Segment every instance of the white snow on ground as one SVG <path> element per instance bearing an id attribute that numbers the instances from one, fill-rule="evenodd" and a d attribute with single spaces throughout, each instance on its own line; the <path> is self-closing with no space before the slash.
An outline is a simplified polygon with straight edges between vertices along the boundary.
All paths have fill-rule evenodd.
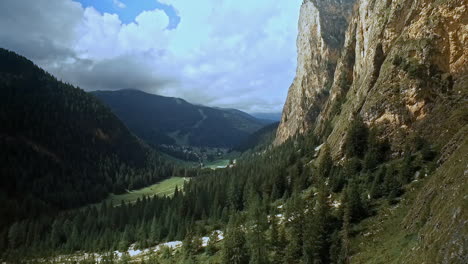
<path id="1" fill-rule="evenodd" d="M 142 250 L 138 249 L 135 249 L 136 244 L 132 244 L 127 251 L 130 257 L 133 257 L 151 252 L 157 252 L 164 247 L 168 247 L 174 249 L 182 247 L 182 241 L 169 241 L 171 242 L 166 242 L 158 245 L 154 247 Z M 65 255 L 57 257 L 56 260 L 60 262 L 64 260 L 71 261 L 77 261 L 84 260 L 90 257 L 94 257 L 97 262 L 101 262 L 103 255 L 96 253 L 83 253 L 78 255 Z M 223 231 L 219 230 L 213 231 L 218 233 L 218 242 L 224 239 Z M 206 247 L 209 241 L 209 237 L 202 237 L 202 247 Z M 114 255 L 119 259 L 121 259 L 124 253 L 117 251 L 113 251 Z"/>
<path id="2" fill-rule="evenodd" d="M 172 248 L 176 248 L 181 246 L 182 244 L 182 242 L 180 241 L 170 241 L 172 242 L 167 242 L 163 244 L 162 245 L 162 246 L 166 246 Z"/>
<path id="3" fill-rule="evenodd" d="M 224 235 L 222 231 L 218 230 L 215 231 L 218 233 L 218 240 L 223 240 L 224 239 Z"/>
<path id="4" fill-rule="evenodd" d="M 172 249 L 178 248 L 182 246 L 182 241 L 172 241 L 157 245 L 154 249 L 155 253 L 156 252 L 160 250 L 164 247 L 168 247 Z"/>
<path id="5" fill-rule="evenodd" d="M 210 237 L 202 237 L 202 246 L 205 247 L 207 246 L 210 239 L 208 238 Z"/>
<path id="6" fill-rule="evenodd" d="M 224 239 L 223 232 L 220 230 L 216 230 L 212 232 L 215 233 L 215 231 L 218 235 L 218 241 L 220 241 Z M 202 237 L 202 246 L 205 247 L 207 246 L 210 239 L 209 237 Z"/>
<path id="7" fill-rule="evenodd" d="M 341 202 L 335 200 L 334 202 L 333 200 L 332 206 L 336 208 L 339 208 L 341 206 Z"/>
<path id="8" fill-rule="evenodd" d="M 319 151 L 323 146 L 325 144 L 322 144 L 320 145 L 315 148 L 315 152 Z"/>
<path id="9" fill-rule="evenodd" d="M 143 252 L 140 250 L 128 250 L 128 252 L 131 257 L 141 254 Z"/>

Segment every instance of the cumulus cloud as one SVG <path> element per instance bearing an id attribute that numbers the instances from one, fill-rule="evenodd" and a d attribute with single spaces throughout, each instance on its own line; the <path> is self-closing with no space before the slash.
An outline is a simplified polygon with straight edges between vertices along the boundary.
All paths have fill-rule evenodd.
<path id="1" fill-rule="evenodd" d="M 166 95 L 182 97 L 191 102 L 215 106 L 236 108 L 253 112 L 280 111 L 295 70 L 295 43 L 300 0 L 271 2 L 267 0 L 247 1 L 231 1 L 201 0 L 197 1 L 175 0 L 161 0 L 160 2 L 174 7 L 181 19 L 176 29 L 168 29 L 170 19 L 162 10 L 149 10 L 141 12 L 132 23 L 124 24 L 116 14 L 102 13 L 91 7 L 84 8 L 78 3 L 68 0 L 41 0 L 29 1 L 3 0 L 0 4 L 0 46 L 19 52 L 65 81 L 78 85 L 86 90 L 112 90 L 130 88 Z"/>
<path id="2" fill-rule="evenodd" d="M 127 7 L 126 6 L 126 5 L 122 2 L 118 0 L 113 0 L 113 4 L 117 7 L 122 9 Z"/>

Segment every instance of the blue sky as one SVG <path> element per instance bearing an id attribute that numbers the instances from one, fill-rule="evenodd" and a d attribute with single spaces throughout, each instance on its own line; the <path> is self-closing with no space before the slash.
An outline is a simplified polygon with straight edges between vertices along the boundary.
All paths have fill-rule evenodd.
<path id="1" fill-rule="evenodd" d="M 0 0 L 0 47 L 7 48 L 27 57 L 60 79 L 88 91 L 99 90 L 137 89 L 151 93 L 184 98 L 191 103 L 238 109 L 249 112 L 280 112 L 285 102 L 288 89 L 294 78 L 296 67 L 296 43 L 299 11 L 302 0 L 275 1 L 267 0 L 46 0 Z"/>
<path id="2" fill-rule="evenodd" d="M 77 0 L 85 7 L 93 7 L 97 10 L 102 13 L 113 13 L 117 14 L 122 22 L 126 24 L 133 22 L 136 17 L 142 12 L 148 10 L 152 10 L 156 9 L 163 10 L 169 18 L 170 22 L 168 28 L 171 29 L 176 28 L 180 21 L 180 17 L 178 16 L 176 11 L 173 6 L 166 4 L 161 3 L 155 0 Z"/>

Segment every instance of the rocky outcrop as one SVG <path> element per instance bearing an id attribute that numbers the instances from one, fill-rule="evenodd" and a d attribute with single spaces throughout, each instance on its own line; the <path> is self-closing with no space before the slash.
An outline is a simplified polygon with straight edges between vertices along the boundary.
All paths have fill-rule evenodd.
<path id="1" fill-rule="evenodd" d="M 393 147 L 396 152 L 409 134 L 418 133 L 441 147 L 466 123 L 468 88 L 468 9 L 466 1 L 450 0 L 441 1 L 435 0 L 357 0 L 353 7 L 353 1 L 303 1 L 299 24 L 297 75 L 290 89 L 276 140 L 277 145 L 295 134 L 313 130 L 329 144 L 335 157 L 341 156 L 340 149 L 349 124 L 354 115 L 361 115 L 368 124 L 382 126 L 382 131 L 390 138 Z"/>
<path id="2" fill-rule="evenodd" d="M 402 259 L 384 259 L 389 263 L 467 263 L 468 250 L 466 236 L 468 169 L 467 165 L 468 98 L 468 0 L 356 0 L 354 7 L 350 7 L 351 1 L 346 1 L 341 5 L 336 1 L 319 1 L 304 1 L 299 22 L 300 34 L 298 38 L 298 64 L 297 75 L 290 89 L 276 140 L 277 145 L 296 134 L 311 131 L 328 145 L 335 160 L 341 160 L 343 142 L 352 120 L 358 115 L 371 127 L 378 127 L 382 137 L 388 138 L 395 158 L 401 154 L 409 138 L 415 135 L 420 136 L 441 153 L 435 171 L 420 190 L 414 193 L 417 198 L 410 204 L 407 215 L 401 224 L 405 234 L 414 234 L 419 238 L 412 246 L 406 245 L 407 241 L 392 237 L 401 244 Z M 334 14 L 343 18 L 346 23 L 330 28 L 324 25 L 331 24 L 324 13 L 334 10 Z M 326 40 L 327 29 L 331 38 L 341 40 L 334 43 Z M 342 26 L 346 26 L 346 31 L 336 30 Z M 354 263 L 368 263 L 357 259 Z"/>
<path id="3" fill-rule="evenodd" d="M 278 130 L 275 143 L 278 144 L 284 142 L 288 138 L 297 133 L 303 133 L 310 129 L 322 106 L 328 97 L 327 91 L 329 90 L 333 82 L 333 78 L 339 56 L 344 43 L 345 32 L 347 28 L 348 22 L 351 16 L 354 0 L 346 0 L 342 1 L 332 0 L 317 0 L 311 1 L 307 0 L 302 3 L 299 21 L 299 34 L 297 39 L 298 61 L 296 76 L 289 90 L 287 100 L 283 110 L 283 114 L 280 126 Z"/>

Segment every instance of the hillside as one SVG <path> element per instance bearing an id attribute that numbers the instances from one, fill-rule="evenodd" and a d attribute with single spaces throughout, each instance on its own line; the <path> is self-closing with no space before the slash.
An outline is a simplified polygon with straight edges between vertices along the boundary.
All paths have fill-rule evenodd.
<path id="1" fill-rule="evenodd" d="M 279 112 L 277 113 L 251 113 L 251 115 L 259 119 L 260 119 L 271 122 L 279 122 L 281 119 L 281 113 Z"/>
<path id="2" fill-rule="evenodd" d="M 415 144 L 441 154 L 437 161 L 425 175 L 433 175 L 418 188 L 409 188 L 407 198 L 398 211 L 400 215 L 385 211 L 385 220 L 379 219 L 386 231 L 379 230 L 378 236 L 384 236 L 388 241 L 379 240 L 377 245 L 374 236 L 367 238 L 360 232 L 356 239 L 361 243 L 351 259 L 352 263 L 383 263 L 382 258 L 388 263 L 466 263 L 466 241 L 457 237 L 462 233 L 466 234 L 466 228 L 462 227 L 467 216 L 459 213 L 467 209 L 466 205 L 460 206 L 457 200 L 462 199 L 460 190 L 466 190 L 468 183 L 465 172 L 468 161 L 466 146 L 468 119 L 468 99 L 467 36 L 468 6 L 466 1 L 402 1 L 368 1 L 364 0 L 330 1 L 303 1 L 299 22 L 298 53 L 298 65 L 296 77 L 290 88 L 275 142 L 279 145 L 297 134 L 314 136 L 318 142 L 327 145 L 332 157 L 338 164 L 352 162 L 355 155 L 365 162 L 375 158 L 375 153 L 367 157 L 363 155 L 367 150 L 365 138 L 371 133 L 388 144 L 388 154 L 396 160 L 417 150 L 409 145 Z M 362 146 L 349 151 L 351 137 L 357 137 L 353 143 Z M 411 178 L 416 181 L 422 180 L 416 176 L 423 172 L 415 169 Z M 409 235 L 417 237 L 417 241 L 409 239 Z M 454 202 L 441 204 L 449 199 Z M 387 221 L 398 227 L 388 226 Z M 374 234 L 373 230 L 368 230 L 368 234 Z M 374 255 L 378 249 L 382 254 Z M 377 222 L 374 227 L 382 228 Z M 435 233 L 448 234 L 439 236 Z"/>
<path id="3" fill-rule="evenodd" d="M 251 134 L 263 126 L 261 121 L 239 110 L 214 108 L 191 104 L 180 98 L 165 97 L 136 90 L 121 90 L 119 91 L 97 91 L 91 93 L 107 104 L 118 117 L 137 135 L 153 146 L 157 146 L 162 144 L 171 145 L 175 144 L 182 145 L 231 148 L 245 139 Z"/>
<path id="4" fill-rule="evenodd" d="M 251 135 L 237 146 L 233 150 L 243 152 L 250 149 L 255 150 L 261 149 L 269 146 L 273 143 L 279 123 L 278 121 L 274 123 L 270 124 L 257 131 Z"/>
<path id="5" fill-rule="evenodd" d="M 82 90 L 57 80 L 25 58 L 4 49 L 0 49 L 0 91 L 1 95 L 0 114 L 0 172 L 1 177 L 0 194 L 2 205 L 0 209 L 0 234 L 4 234 L 5 230 L 12 222 L 79 206 L 104 199 L 110 192 L 120 193 L 127 189 L 142 187 L 171 175 L 173 169 L 153 151 L 127 130 L 120 120 L 105 106 Z M 4 246 L 3 239 L 0 247 Z"/>

